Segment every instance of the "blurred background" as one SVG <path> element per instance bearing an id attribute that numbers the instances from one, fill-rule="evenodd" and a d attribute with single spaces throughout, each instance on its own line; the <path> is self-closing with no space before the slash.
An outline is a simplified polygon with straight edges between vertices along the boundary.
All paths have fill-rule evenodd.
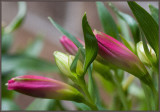
<path id="1" fill-rule="evenodd" d="M 81 24 L 82 17 L 85 11 L 87 13 L 87 17 L 90 25 L 92 29 L 96 29 L 100 31 L 103 31 L 99 20 L 96 6 L 95 2 L 27 2 L 27 15 L 23 24 L 20 28 L 13 33 L 14 39 L 13 45 L 11 46 L 10 53 L 14 53 L 15 51 L 23 49 L 24 47 L 38 35 L 42 35 L 44 43 L 43 49 L 42 50 L 39 56 L 40 57 L 49 61 L 54 62 L 53 53 L 53 52 L 57 50 L 58 51 L 66 52 L 63 48 L 59 41 L 60 37 L 64 34 L 60 33 L 55 27 L 54 28 L 47 18 L 49 16 L 50 16 L 60 25 L 65 29 L 76 37 L 81 38 L 82 41 L 83 39 L 83 34 Z M 17 2 L 2 2 L 2 24 L 3 26 L 7 26 L 15 16 L 17 13 L 18 9 Z M 30 103 L 34 98 L 25 95 L 19 94 L 18 94 L 14 100 L 15 100 L 17 105 L 19 105 L 21 109 L 25 109 Z M 133 15 L 126 2 L 113 2 L 114 5 L 121 11 L 128 14 L 133 16 Z M 136 2 L 139 4 L 148 11 L 149 11 L 148 4 L 151 4 L 158 8 L 158 2 Z M 101 98 L 106 99 L 105 102 L 107 104 L 109 103 L 111 99 L 110 99 L 105 92 L 104 94 L 102 89 L 101 92 Z M 61 80 L 58 74 L 48 73 L 50 74 L 44 74 L 46 75 L 40 73 L 41 75 L 53 77 L 56 79 Z M 70 103 L 64 101 L 64 105 L 70 106 L 70 109 L 74 110 L 74 109 Z M 115 16 L 107 5 L 107 3 L 105 4 L 115 19 Z"/>

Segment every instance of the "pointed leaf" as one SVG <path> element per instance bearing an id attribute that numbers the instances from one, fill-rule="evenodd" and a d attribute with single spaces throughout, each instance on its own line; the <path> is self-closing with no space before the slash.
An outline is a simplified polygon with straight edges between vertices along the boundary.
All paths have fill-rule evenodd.
<path id="1" fill-rule="evenodd" d="M 85 13 L 82 20 L 82 25 L 84 37 L 85 43 L 85 57 L 84 70 L 84 74 L 85 74 L 88 68 L 92 62 L 93 62 L 97 55 L 98 49 L 97 39 L 96 38 L 93 33 L 91 28 L 88 23 L 86 15 L 86 13 Z"/>
<path id="2" fill-rule="evenodd" d="M 145 36 L 152 48 L 155 50 L 157 57 L 159 57 L 159 27 L 158 25 L 149 13 L 139 5 L 135 2 L 131 1 L 128 1 L 128 4 L 137 20 L 139 24 L 139 25 L 144 33 Z"/>
<path id="3" fill-rule="evenodd" d="M 103 27 L 105 33 L 117 39 L 118 39 L 118 30 L 115 22 L 114 21 L 114 20 L 109 12 L 105 6 L 102 2 L 96 2 L 98 13 L 99 14 L 99 18 Z"/>
<path id="4" fill-rule="evenodd" d="M 81 48 L 79 48 L 77 53 L 76 54 L 74 59 L 70 67 L 71 72 L 72 72 L 76 73 L 77 63 L 81 52 Z"/>
<path id="5" fill-rule="evenodd" d="M 83 46 L 74 36 L 69 33 L 59 25 L 50 17 L 48 17 L 48 18 L 52 24 L 54 26 L 61 32 L 69 38 L 78 48 L 80 47 L 84 47 Z"/>
<path id="6" fill-rule="evenodd" d="M 131 16 L 120 11 L 114 6 L 110 3 L 109 4 L 109 5 L 117 15 L 117 16 L 123 20 L 127 23 L 131 30 L 131 31 L 135 44 L 139 42 L 140 40 L 140 33 L 139 28 L 137 23 Z"/>

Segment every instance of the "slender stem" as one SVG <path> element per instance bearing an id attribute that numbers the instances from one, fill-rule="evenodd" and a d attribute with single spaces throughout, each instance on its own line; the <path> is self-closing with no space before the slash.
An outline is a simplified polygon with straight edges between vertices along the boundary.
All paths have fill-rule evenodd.
<path id="1" fill-rule="evenodd" d="M 117 88 L 119 93 L 120 99 L 122 102 L 123 106 L 125 110 L 129 110 L 127 103 L 127 100 L 123 90 L 122 87 L 121 83 L 119 82 L 117 74 L 116 73 L 113 77 L 113 80 Z"/>
<path id="2" fill-rule="evenodd" d="M 79 86 L 80 86 L 87 97 L 87 101 L 86 99 L 84 103 L 91 107 L 93 110 L 98 110 L 97 106 L 94 104 L 93 100 L 90 95 L 88 91 L 88 89 L 84 79 L 84 77 L 80 77 L 78 81 L 79 82 Z"/>
<path id="3" fill-rule="evenodd" d="M 79 78 L 79 82 L 78 80 L 79 84 L 79 85 L 82 89 L 86 96 L 87 96 L 88 100 L 92 102 L 94 100 L 92 100 L 87 88 L 84 78 Z"/>

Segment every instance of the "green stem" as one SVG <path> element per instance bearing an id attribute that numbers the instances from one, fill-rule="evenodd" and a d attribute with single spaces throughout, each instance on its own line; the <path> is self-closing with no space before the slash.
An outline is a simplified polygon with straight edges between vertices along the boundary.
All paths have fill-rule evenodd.
<path id="1" fill-rule="evenodd" d="M 150 108 L 148 109 L 153 110 L 158 110 L 159 103 L 158 98 L 159 100 L 158 95 L 158 93 L 156 89 L 157 88 L 155 88 L 153 83 L 151 84 L 150 85 L 148 89 L 146 88 L 149 86 L 146 85 L 141 81 L 142 86 L 145 94 L 147 98 L 150 98 L 148 99 L 151 100 L 146 102 L 150 104 L 148 104 Z"/>
<path id="2" fill-rule="evenodd" d="M 127 100 L 123 90 L 122 87 L 121 83 L 119 82 L 117 74 L 116 73 L 113 77 L 113 80 L 118 90 L 120 98 L 121 101 L 125 110 L 129 110 L 127 103 Z"/>
<path id="3" fill-rule="evenodd" d="M 91 107 L 92 109 L 97 110 L 98 110 L 97 106 L 94 104 L 93 100 L 90 95 L 88 91 L 88 89 L 85 82 L 84 77 L 80 77 L 78 81 L 79 82 L 79 86 L 80 86 L 87 97 L 87 101 L 86 99 L 84 103 Z"/>

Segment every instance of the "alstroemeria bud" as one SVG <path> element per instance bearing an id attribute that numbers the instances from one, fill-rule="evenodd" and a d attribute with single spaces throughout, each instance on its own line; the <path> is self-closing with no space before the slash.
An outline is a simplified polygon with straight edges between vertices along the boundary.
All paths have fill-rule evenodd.
<path id="1" fill-rule="evenodd" d="M 77 76 L 77 75 L 81 75 L 83 71 L 82 65 L 83 66 L 81 62 L 79 61 L 78 61 L 76 70 L 76 74 L 71 72 L 70 67 L 75 57 L 71 55 L 68 55 L 58 51 L 55 51 L 54 53 L 55 61 L 58 67 L 63 74 L 67 76 L 73 80 L 78 77 Z"/>
<path id="2" fill-rule="evenodd" d="M 62 38 L 60 40 L 61 44 L 62 44 L 66 51 L 72 55 L 75 55 L 77 53 L 78 49 L 76 45 L 68 38 L 66 37 L 68 36 L 62 36 Z M 84 42 L 82 40 L 78 39 L 78 40 L 84 47 Z"/>
<path id="3" fill-rule="evenodd" d="M 141 40 L 138 44 L 137 42 L 137 53 L 139 58 L 143 63 L 147 65 L 151 65 L 151 60 L 149 60 L 145 53 L 143 46 L 143 42 Z M 156 56 L 156 55 L 154 51 L 149 44 L 147 44 L 149 51 L 152 57 L 154 63 L 157 59 Z"/>
<path id="4" fill-rule="evenodd" d="M 8 81 L 8 90 L 14 90 L 21 93 L 31 96 L 35 97 L 51 99 L 64 100 L 69 100 L 74 101 L 81 102 L 83 101 L 83 97 L 81 93 L 78 90 L 71 86 L 62 82 L 49 78 L 44 77 L 40 76 L 32 75 L 23 75 L 25 76 L 20 76 L 13 78 L 12 79 Z"/>
<path id="5" fill-rule="evenodd" d="M 105 61 L 114 65 L 134 75 L 139 78 L 144 82 L 148 84 L 151 83 L 151 78 L 148 73 L 144 65 L 143 64 L 136 55 L 132 52 L 125 46 L 123 44 L 112 37 L 104 33 L 100 32 L 94 31 L 94 33 L 97 39 L 99 48 L 99 54 Z"/>

